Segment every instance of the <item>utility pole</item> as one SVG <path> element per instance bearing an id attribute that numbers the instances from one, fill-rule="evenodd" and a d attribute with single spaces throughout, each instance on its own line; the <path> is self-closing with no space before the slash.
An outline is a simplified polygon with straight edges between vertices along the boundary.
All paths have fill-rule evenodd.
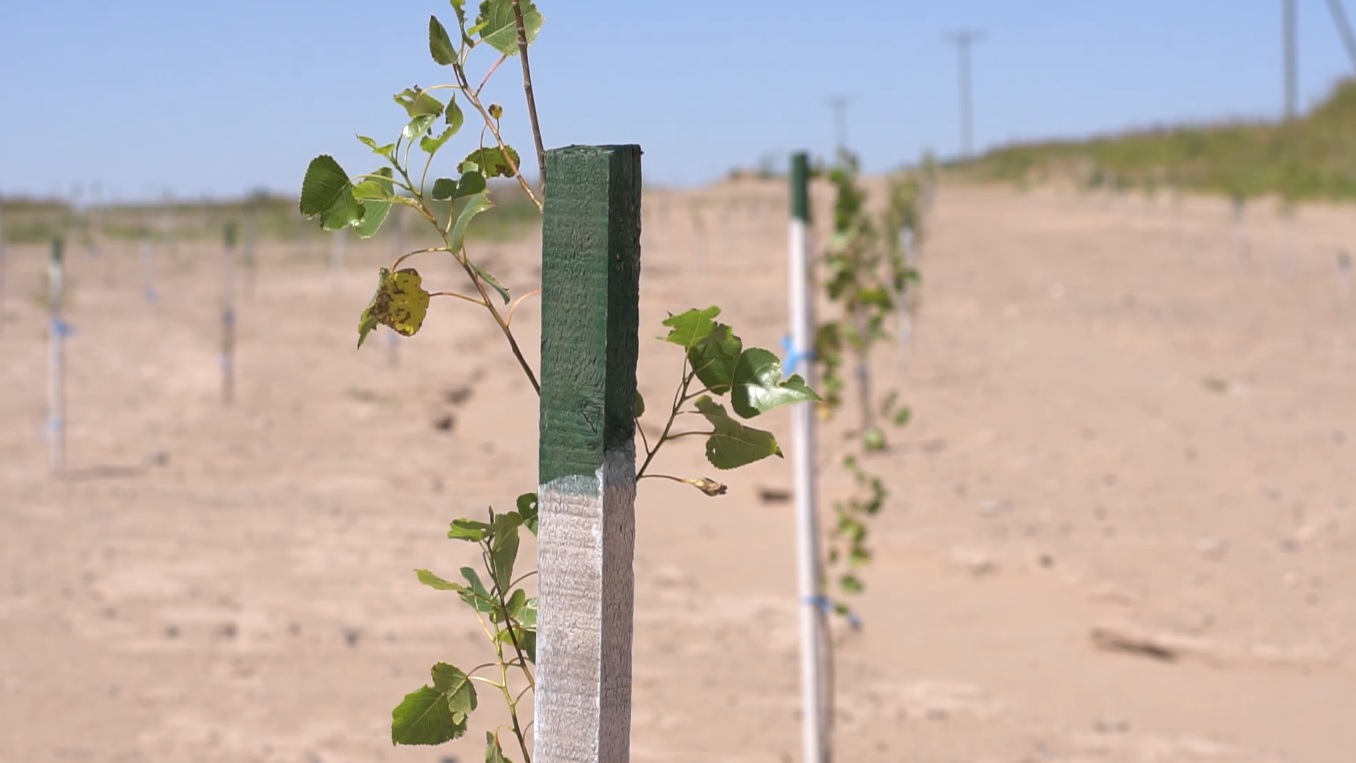
<path id="1" fill-rule="evenodd" d="M 847 146 L 846 107 L 849 101 L 847 97 L 839 95 L 829 98 L 829 106 L 834 110 L 835 120 L 835 151 L 840 152 L 846 150 Z"/>
<path id="2" fill-rule="evenodd" d="M 1328 0 L 1328 5 L 1334 22 L 1353 67 L 1356 68 L 1356 37 L 1353 33 L 1350 23 L 1340 0 Z"/>
<path id="3" fill-rule="evenodd" d="M 972 119 L 970 61 L 970 48 L 972 43 L 982 39 L 981 33 L 974 31 L 963 31 L 949 35 L 949 40 L 957 45 L 959 61 L 959 86 L 961 145 L 962 158 L 969 158 L 972 154 Z"/>
<path id="4" fill-rule="evenodd" d="M 1283 50 L 1284 62 L 1285 120 L 1289 121 L 1295 118 L 1297 110 L 1297 75 L 1296 52 L 1296 7 L 1295 0 L 1283 0 Z"/>

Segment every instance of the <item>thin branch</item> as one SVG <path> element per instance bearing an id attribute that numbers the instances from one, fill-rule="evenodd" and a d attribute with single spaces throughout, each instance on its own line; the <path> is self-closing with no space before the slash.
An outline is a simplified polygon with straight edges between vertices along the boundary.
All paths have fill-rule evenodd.
<path id="1" fill-rule="evenodd" d="M 524 19 L 519 0 L 511 0 L 514 15 L 523 79 L 523 87 L 528 109 L 538 161 L 539 173 L 539 182 L 543 195 L 546 181 L 544 149 L 536 107 L 532 84 Z"/>
<path id="2" fill-rule="evenodd" d="M 474 93 L 478 96 L 492 75 L 497 69 L 509 57 L 508 54 L 502 54 L 498 60 L 490 67 L 474 91 Z"/>
<path id="3" fill-rule="evenodd" d="M 511 326 L 514 314 L 519 305 L 529 297 L 540 294 L 542 290 L 538 288 L 525 293 L 518 298 L 510 308 L 506 318 L 506 323 Z"/>
<path id="4" fill-rule="evenodd" d="M 440 296 L 453 297 L 482 307 L 487 306 L 485 302 L 466 295 L 455 292 L 440 291 L 428 293 L 430 297 Z"/>
<path id="5" fill-rule="evenodd" d="M 421 254 L 440 252 L 450 252 L 446 247 L 436 247 L 410 251 L 402 255 L 395 260 L 388 269 L 394 272 L 408 258 Z"/>

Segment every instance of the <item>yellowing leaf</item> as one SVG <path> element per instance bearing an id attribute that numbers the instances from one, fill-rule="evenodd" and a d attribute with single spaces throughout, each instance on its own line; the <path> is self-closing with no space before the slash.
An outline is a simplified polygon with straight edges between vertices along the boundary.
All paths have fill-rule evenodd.
<path id="1" fill-rule="evenodd" d="M 404 336 L 411 336 L 419 330 L 427 313 L 430 296 L 421 286 L 421 276 L 413 269 L 403 269 L 392 273 L 383 267 L 380 271 L 378 288 L 371 301 L 360 317 L 358 347 L 362 345 L 368 333 L 378 325 L 385 325 Z"/>

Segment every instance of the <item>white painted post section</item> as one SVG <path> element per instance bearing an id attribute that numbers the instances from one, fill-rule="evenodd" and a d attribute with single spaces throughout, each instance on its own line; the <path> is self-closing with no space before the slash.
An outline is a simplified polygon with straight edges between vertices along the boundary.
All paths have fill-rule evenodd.
<path id="1" fill-rule="evenodd" d="M 819 533 L 817 509 L 816 465 L 814 405 L 806 404 L 792 407 L 793 442 L 792 451 L 794 478 L 798 578 L 803 762 L 820 763 L 828 759 L 824 736 L 825 721 L 822 717 L 822 699 L 824 695 L 820 665 L 821 628 L 823 624 L 819 569 Z M 813 364 L 808 361 L 813 344 L 808 223 L 809 218 L 808 154 L 802 152 L 792 155 L 791 180 L 791 216 L 789 234 L 789 285 L 792 359 L 786 372 L 797 370 L 811 387 L 815 384 Z M 806 359 L 803 367 L 796 367 L 796 359 Z"/>
<path id="2" fill-rule="evenodd" d="M 64 343 L 66 328 L 63 318 L 64 284 L 62 240 L 58 237 L 53 239 L 48 274 L 49 348 L 48 420 L 47 424 L 49 467 L 52 474 L 59 474 L 64 470 L 66 457 L 65 438 L 65 404 Z"/>

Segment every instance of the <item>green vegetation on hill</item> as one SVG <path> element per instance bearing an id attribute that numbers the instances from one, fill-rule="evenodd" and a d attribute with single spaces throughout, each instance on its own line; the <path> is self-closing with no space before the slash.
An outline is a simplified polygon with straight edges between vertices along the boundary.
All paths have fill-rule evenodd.
<path id="1" fill-rule="evenodd" d="M 1171 185 L 1188 190 L 1242 197 L 1273 194 L 1287 200 L 1356 198 L 1356 79 L 1341 82 L 1325 102 L 1303 117 L 1287 123 L 1239 123 L 1155 129 L 1087 140 L 1016 145 L 992 151 L 972 162 L 953 165 L 956 170 L 973 177 L 1029 183 L 1069 178 L 1085 187 L 1105 187 L 1150 189 Z"/>

